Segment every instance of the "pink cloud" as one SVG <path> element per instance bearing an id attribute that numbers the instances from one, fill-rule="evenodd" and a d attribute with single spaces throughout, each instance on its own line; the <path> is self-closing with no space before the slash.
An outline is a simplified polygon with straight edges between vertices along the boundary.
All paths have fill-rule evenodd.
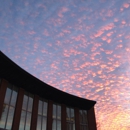
<path id="1" fill-rule="evenodd" d="M 37 32 L 33 31 L 28 31 L 28 32 L 29 35 L 33 35 Z"/>
<path id="2" fill-rule="evenodd" d="M 125 8 L 120 8 L 121 13 L 124 9 Z"/>
<path id="3" fill-rule="evenodd" d="M 104 42 L 105 41 L 107 40 L 107 37 L 105 36 L 101 38 Z"/>
<path id="4" fill-rule="evenodd" d="M 123 6 L 125 8 L 129 8 L 130 5 L 128 3 L 124 3 Z"/>
<path id="5" fill-rule="evenodd" d="M 115 23 L 109 23 L 109 24 L 102 27 L 102 30 L 107 30 L 105 31 L 113 29 L 115 25 L 113 24 Z"/>
<path id="6" fill-rule="evenodd" d="M 111 41 L 111 39 L 109 39 L 108 38 L 107 43 L 110 43 Z"/>
<path id="7" fill-rule="evenodd" d="M 106 50 L 105 53 L 108 54 L 112 54 L 113 52 L 113 50 Z"/>
<path id="8" fill-rule="evenodd" d="M 49 36 L 49 33 L 47 29 L 44 29 L 43 34 L 43 35 L 48 36 Z"/>
<path id="9" fill-rule="evenodd" d="M 65 7 L 63 7 L 59 10 L 58 15 L 58 16 L 62 18 L 63 17 L 63 13 L 67 12 L 69 9 Z"/>
<path id="10" fill-rule="evenodd" d="M 114 32 L 111 32 L 107 33 L 107 36 L 110 37 L 113 33 Z"/>
<path id="11" fill-rule="evenodd" d="M 104 32 L 101 30 L 100 30 L 93 36 L 98 37 L 100 37 Z"/>
<path id="12" fill-rule="evenodd" d="M 126 21 L 124 20 L 120 23 L 125 24 L 126 24 Z"/>
<path id="13" fill-rule="evenodd" d="M 116 17 L 114 20 L 114 22 L 118 22 L 119 21 Z"/>

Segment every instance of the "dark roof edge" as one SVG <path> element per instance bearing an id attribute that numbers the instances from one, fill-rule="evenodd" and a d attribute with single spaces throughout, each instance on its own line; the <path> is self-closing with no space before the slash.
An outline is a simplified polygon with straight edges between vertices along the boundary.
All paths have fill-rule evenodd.
<path id="1" fill-rule="evenodd" d="M 3 64 L 1 65 L 0 63 L 0 77 L 8 80 L 13 83 L 15 82 L 13 81 L 17 82 L 16 85 L 18 85 L 26 90 L 30 90 L 34 93 L 35 91 L 38 95 L 42 96 L 47 99 L 51 100 L 55 99 L 53 100 L 60 103 L 64 102 L 63 103 L 67 104 L 67 100 L 66 102 L 65 98 L 70 98 L 70 102 L 69 104 L 68 102 L 68 106 L 71 102 L 72 105 L 75 101 L 75 106 L 83 108 L 86 106 L 87 109 L 89 109 L 95 105 L 96 103 L 96 101 L 90 100 L 73 95 L 66 92 L 64 92 L 45 83 L 32 75 L 23 69 L 6 56 L 3 52 L 0 51 L 0 60 L 4 60 Z M 39 89 L 44 92 L 44 94 L 45 96 L 42 95 L 40 91 L 37 90 Z M 83 103 L 88 103 L 82 107 L 81 105 L 85 104 Z M 25 85 L 24 87 L 21 85 Z M 77 100 L 77 104 L 76 102 L 75 100 Z M 16 78 L 17 80 L 17 81 L 15 80 Z M 24 81 L 25 83 L 22 82 Z M 37 85 L 39 86 L 34 86 Z M 61 95 L 61 99 L 60 97 Z M 87 106 L 88 104 L 88 108 Z M 4 72 L 5 71 L 7 72 Z"/>

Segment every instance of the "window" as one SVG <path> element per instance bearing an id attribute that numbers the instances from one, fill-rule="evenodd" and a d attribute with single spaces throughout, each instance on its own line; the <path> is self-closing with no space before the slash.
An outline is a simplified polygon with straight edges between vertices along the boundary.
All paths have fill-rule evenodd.
<path id="1" fill-rule="evenodd" d="M 38 111 L 38 115 L 37 126 L 37 130 L 46 130 L 47 128 L 47 111 L 48 103 L 47 102 L 42 100 L 42 99 L 39 100 Z"/>
<path id="2" fill-rule="evenodd" d="M 25 92 L 23 102 L 21 116 L 19 130 L 30 130 L 31 117 L 32 113 L 33 99 L 33 95 L 29 93 Z"/>
<path id="3" fill-rule="evenodd" d="M 75 120 L 74 109 L 72 108 L 67 107 L 66 112 L 66 120 L 67 126 L 67 130 L 75 130 Z"/>
<path id="4" fill-rule="evenodd" d="M 52 130 L 61 130 L 61 106 L 56 104 L 53 104 L 53 118 L 52 116 L 53 119 Z"/>
<path id="5" fill-rule="evenodd" d="M 2 128 L 6 129 L 11 130 L 13 120 L 15 108 L 18 91 L 18 90 L 19 89 L 14 86 L 10 84 L 8 84 L 8 85 L 5 96 L 3 108 L 2 114 L 0 118 L 0 128 Z"/>
<path id="6" fill-rule="evenodd" d="M 81 110 L 79 111 L 80 123 L 80 130 L 88 130 L 88 126 L 87 117 L 87 111 L 85 110 Z"/>

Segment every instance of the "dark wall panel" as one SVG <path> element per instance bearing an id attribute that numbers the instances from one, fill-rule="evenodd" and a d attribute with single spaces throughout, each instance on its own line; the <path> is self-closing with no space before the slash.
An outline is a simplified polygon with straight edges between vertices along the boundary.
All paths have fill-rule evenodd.
<path id="1" fill-rule="evenodd" d="M 61 115 L 61 120 L 62 118 L 61 123 L 62 123 L 61 126 L 62 130 L 66 130 L 66 107 L 63 103 L 61 106 L 62 106 L 61 109 L 62 110 Z"/>
<path id="2" fill-rule="evenodd" d="M 6 91 L 8 82 L 6 80 L 2 79 L 1 81 L 0 88 L 0 118 L 2 113 L 3 109 L 3 105 Z"/>
<path id="3" fill-rule="evenodd" d="M 80 126 L 79 113 L 79 109 L 77 108 L 75 108 L 75 124 L 76 130 L 80 130 Z"/>
<path id="4" fill-rule="evenodd" d="M 21 88 L 20 87 L 18 94 L 16 105 L 14 116 L 14 118 L 12 126 L 12 130 L 19 130 L 19 126 L 21 114 L 22 106 L 23 102 L 24 90 Z"/>
<path id="5" fill-rule="evenodd" d="M 95 116 L 94 107 L 93 107 L 89 110 L 88 111 L 88 124 L 89 130 L 97 130 L 96 125 L 96 120 Z"/>
<path id="6" fill-rule="evenodd" d="M 53 103 L 50 99 L 48 102 L 48 112 L 47 125 L 47 130 L 52 130 L 52 115 Z"/>
<path id="7" fill-rule="evenodd" d="M 35 95 L 34 100 L 33 106 L 32 115 L 31 126 L 31 130 L 36 130 L 37 122 L 38 108 L 39 96 Z"/>

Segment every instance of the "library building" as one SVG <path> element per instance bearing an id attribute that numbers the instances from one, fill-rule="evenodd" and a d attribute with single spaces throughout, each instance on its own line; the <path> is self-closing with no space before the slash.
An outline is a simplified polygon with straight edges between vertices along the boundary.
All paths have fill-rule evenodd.
<path id="1" fill-rule="evenodd" d="M 43 82 L 30 74 L 24 70 L 7 57 L 4 53 L 0 52 L 0 130 L 97 130 L 96 123 L 95 113 L 94 110 L 94 106 L 96 103 L 96 101 L 86 99 L 75 96 L 57 89 Z"/>

